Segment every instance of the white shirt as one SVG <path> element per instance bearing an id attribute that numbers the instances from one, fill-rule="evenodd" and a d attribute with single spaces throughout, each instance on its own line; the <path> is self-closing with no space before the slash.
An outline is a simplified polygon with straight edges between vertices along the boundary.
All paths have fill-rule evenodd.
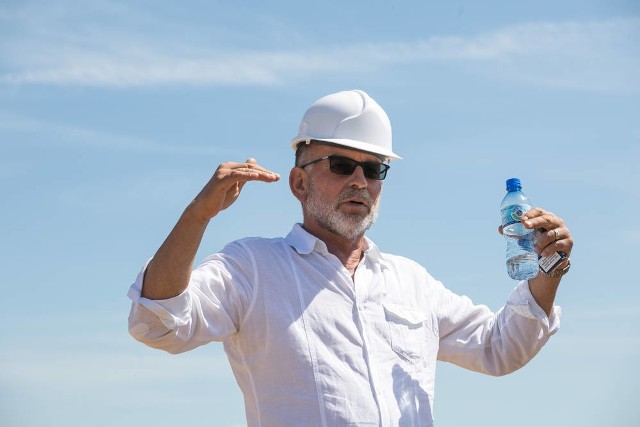
<path id="1" fill-rule="evenodd" d="M 278 427 L 289 426 L 431 426 L 436 360 L 448 361 L 472 370 L 493 375 L 506 374 L 526 364 L 559 327 L 559 308 L 555 307 L 549 319 L 531 296 L 527 283 L 523 282 L 513 291 L 504 307 L 496 313 L 448 290 L 422 267 L 409 259 L 383 253 L 370 241 L 353 279 L 347 270 L 321 241 L 296 224 L 286 238 L 248 238 L 231 243 L 221 252 L 208 257 L 192 274 L 188 290 L 168 300 L 150 300 L 140 296 L 144 269 L 128 292 L 133 303 L 129 319 L 130 335 L 147 345 L 174 353 L 183 352 L 212 341 L 222 341 L 232 368 L 244 395 L 248 426 Z"/>

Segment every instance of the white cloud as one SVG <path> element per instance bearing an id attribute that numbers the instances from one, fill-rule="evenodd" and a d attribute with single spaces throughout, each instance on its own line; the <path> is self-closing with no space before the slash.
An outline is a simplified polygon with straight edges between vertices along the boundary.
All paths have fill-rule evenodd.
<path id="1" fill-rule="evenodd" d="M 311 79 L 331 73 L 350 74 L 364 69 L 382 72 L 389 66 L 427 62 L 443 62 L 469 66 L 495 77 L 512 79 L 530 84 L 581 90 L 614 91 L 639 91 L 640 87 L 637 77 L 640 73 L 640 18 L 629 18 L 595 22 L 531 23 L 510 26 L 468 37 L 438 36 L 398 43 L 378 43 L 319 46 L 301 46 L 296 49 L 248 49 L 225 45 L 231 31 L 219 31 L 206 42 L 187 28 L 177 28 L 175 22 L 168 23 L 170 34 L 184 34 L 179 42 L 166 35 L 150 36 L 153 32 L 139 29 L 145 25 L 128 20 L 122 26 L 69 24 L 65 26 L 54 22 L 61 16 L 60 11 L 41 14 L 36 17 L 31 13 L 5 10 L 0 16 L 0 23 L 12 22 L 13 34 L 4 29 L 5 41 L 0 43 L 3 54 L 0 60 L 0 83 L 7 85 L 32 85 L 143 86 L 184 84 L 201 85 L 278 85 L 293 79 Z M 111 16 L 129 16 L 125 10 L 110 10 Z M 161 23 L 153 23 L 152 28 L 161 27 Z"/>
<path id="2" fill-rule="evenodd" d="M 217 153 L 233 152 L 228 147 L 220 146 L 214 146 L 210 144 L 196 145 L 176 143 L 170 144 L 163 144 L 152 140 L 124 135 L 118 133 L 99 131 L 91 129 L 41 120 L 4 112 L 0 110 L 0 131 L 5 135 L 15 134 L 20 136 L 14 140 L 10 137 L 5 136 L 0 142 L 0 146 L 4 144 L 14 144 L 16 140 L 23 144 L 62 148 L 66 147 L 73 148 L 88 148 L 116 150 L 154 152 L 175 152 L 207 155 Z"/>

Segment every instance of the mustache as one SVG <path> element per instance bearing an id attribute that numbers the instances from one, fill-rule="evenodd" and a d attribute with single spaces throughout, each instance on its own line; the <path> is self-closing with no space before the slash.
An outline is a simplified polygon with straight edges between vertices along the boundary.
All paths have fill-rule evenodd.
<path id="1" fill-rule="evenodd" d="M 373 199 L 367 190 L 361 189 L 348 188 L 339 195 L 337 203 L 341 203 L 346 200 L 353 198 L 358 198 L 366 201 L 369 207 L 372 207 L 374 203 Z"/>

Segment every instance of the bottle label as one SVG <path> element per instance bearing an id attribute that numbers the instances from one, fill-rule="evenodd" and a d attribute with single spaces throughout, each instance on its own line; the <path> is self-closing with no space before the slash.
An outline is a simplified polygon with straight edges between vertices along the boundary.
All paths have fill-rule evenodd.
<path id="1" fill-rule="evenodd" d="M 503 227 L 520 222 L 522 215 L 526 212 L 531 209 L 531 206 L 524 204 L 515 204 L 517 205 L 512 205 L 505 208 L 501 211 L 502 217 L 502 223 Z"/>

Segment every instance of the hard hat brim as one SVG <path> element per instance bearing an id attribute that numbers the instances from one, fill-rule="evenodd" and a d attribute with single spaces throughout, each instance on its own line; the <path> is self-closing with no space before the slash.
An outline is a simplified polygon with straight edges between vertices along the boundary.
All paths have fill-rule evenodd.
<path id="1" fill-rule="evenodd" d="M 399 160 L 403 158 L 396 154 L 377 145 L 351 139 L 321 138 L 316 138 L 304 136 L 298 136 L 293 139 L 291 145 L 293 150 L 296 150 L 298 146 L 301 142 L 309 143 L 313 140 L 330 143 L 335 145 L 354 149 L 360 151 L 362 151 L 386 158 L 388 160 Z"/>

